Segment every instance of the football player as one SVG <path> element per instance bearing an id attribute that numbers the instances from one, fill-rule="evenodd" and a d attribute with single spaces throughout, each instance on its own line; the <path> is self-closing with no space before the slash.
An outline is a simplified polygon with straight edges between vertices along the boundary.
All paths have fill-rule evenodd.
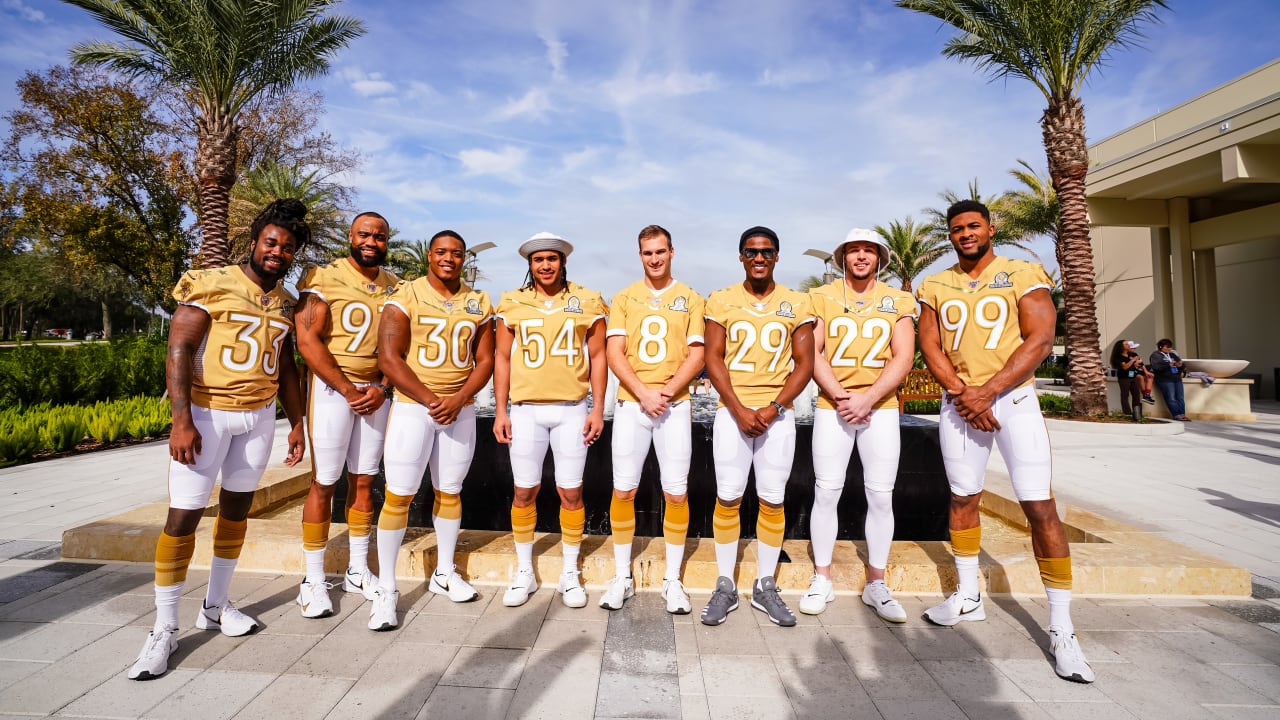
<path id="1" fill-rule="evenodd" d="M 178 304 L 173 316 L 168 344 L 166 377 L 173 423 L 170 436 L 169 507 L 166 522 L 157 542 L 155 565 L 156 622 L 127 677 L 140 681 L 165 675 L 170 655 L 177 648 L 178 606 L 195 543 L 195 531 L 220 473 L 221 489 L 213 533 L 213 555 L 204 602 L 195 620 L 196 627 L 238 637 L 259 629 L 258 621 L 238 611 L 227 598 L 231 578 L 243 545 L 253 493 L 265 469 L 274 440 L 276 397 L 280 398 L 291 425 L 286 465 L 296 465 L 304 453 L 303 404 L 289 335 L 293 327 L 293 298 L 281 284 L 297 252 L 308 243 L 311 233 L 304 219 L 306 208 L 298 200 L 276 200 L 252 222 L 250 256 L 244 264 L 186 272 L 173 292 Z"/>
<path id="2" fill-rule="evenodd" d="M 447 229 L 434 235 L 428 246 L 429 270 L 427 276 L 399 284 L 383 311 L 379 342 L 379 364 L 396 389 L 396 398 L 388 425 L 385 455 L 386 499 L 378 524 L 379 585 L 368 626 L 374 630 L 388 630 L 397 626 L 395 569 L 398 552 L 406 530 L 408 509 L 429 466 L 434 494 L 432 517 L 437 544 L 437 565 L 431 575 L 429 590 L 459 603 L 474 600 L 479 594 L 455 569 L 454 558 L 461 522 L 461 490 L 473 458 L 476 427 L 474 397 L 489 381 L 494 363 L 493 310 L 487 293 L 468 287 L 461 278 L 467 257 L 465 240 L 455 232 Z"/>
<path id="3" fill-rule="evenodd" d="M 669 232 L 652 224 L 641 231 L 637 242 L 645 276 L 614 297 L 607 329 L 606 352 L 609 365 L 619 380 L 618 404 L 614 414 L 612 441 L 613 491 L 610 513 L 615 559 L 615 577 L 600 600 L 601 607 L 616 611 L 635 593 L 631 570 L 631 552 L 635 526 L 635 498 L 643 466 L 651 444 L 656 448 L 665 502 L 663 529 L 666 548 L 666 560 L 662 594 L 669 613 L 686 614 L 691 611 L 690 599 L 679 578 L 689 522 L 687 483 L 691 454 L 691 405 L 688 385 L 703 367 L 704 300 L 688 286 L 672 278 L 671 266 L 674 250 Z"/>
<path id="4" fill-rule="evenodd" d="M 367 212 L 357 215 L 349 230 L 350 255 L 323 266 L 307 266 L 297 286 L 300 296 L 295 318 L 298 347 L 312 375 L 308 396 L 308 427 L 315 473 L 303 508 L 302 529 L 306 575 L 296 599 L 305 618 L 322 618 L 334 613 L 325 579 L 324 562 L 335 486 L 345 467 L 348 473 L 346 516 L 348 526 L 349 560 L 342 589 L 373 599 L 377 580 L 366 564 L 373 511 L 371 488 L 381 460 L 389 406 L 377 358 L 377 321 L 384 302 L 399 280 L 381 266 L 386 260 L 390 226 L 380 214 Z"/>
<path id="5" fill-rule="evenodd" d="M 605 332 L 608 309 L 599 293 L 566 280 L 566 262 L 574 247 L 556 235 L 544 232 L 536 234 L 519 247 L 519 254 L 529 262 L 526 285 L 503 294 L 496 312 L 495 410 L 494 433 L 499 443 L 509 444 L 514 490 L 511 518 L 518 563 L 516 573 L 502 600 L 505 606 L 521 606 L 537 588 L 532 556 L 537 515 L 535 501 L 542 479 L 543 462 L 549 446 L 553 451 L 556 485 L 560 497 L 563 567 L 557 586 L 565 606 L 583 608 L 588 600 L 579 578 L 578 559 L 585 523 L 581 488 L 588 447 L 598 439 L 603 429 L 603 406 L 606 387 Z M 587 408 L 588 391 L 595 403 Z"/>
<path id="6" fill-rule="evenodd" d="M 959 260 L 953 267 L 925 278 L 917 292 L 922 308 L 919 329 L 920 346 L 930 370 L 945 390 L 941 411 L 939 434 L 945 469 L 951 489 L 950 534 L 959 581 L 959 590 L 924 614 L 927 620 L 943 626 L 986 619 L 978 581 L 981 526 L 979 508 L 985 470 L 993 443 L 998 446 L 1008 465 L 1013 487 L 1030 527 L 1033 548 L 1049 603 L 1049 637 L 1057 674 L 1070 681 L 1090 683 L 1095 678 L 1075 637 L 1070 614 L 1071 565 L 1069 548 L 1051 490 L 1051 455 L 1048 435 L 1033 384 L 1033 371 L 1052 350 L 1056 313 L 1050 294 L 1051 282 L 1041 264 L 995 256 L 990 240 L 995 230 L 987 206 L 967 199 L 952 205 L 947 212 L 948 234 Z"/>
<path id="7" fill-rule="evenodd" d="M 868 557 L 862 600 L 888 622 L 905 622 L 906 614 L 883 580 L 894 531 L 892 497 L 898 469 L 900 438 L 897 390 L 910 368 L 914 354 L 916 302 L 910 294 L 878 282 L 875 276 L 889 264 L 890 247 L 876 231 L 854 228 L 832 254 L 835 263 L 845 276 L 809 292 L 816 320 L 814 330 L 816 355 L 813 375 L 821 391 L 814 419 L 812 450 L 815 484 L 810 530 L 815 569 L 809 590 L 800 598 L 799 611 L 819 615 L 835 597 L 829 572 L 838 528 L 837 507 L 855 444 L 862 462 L 865 494 L 868 506 L 864 528 Z"/>
<path id="8" fill-rule="evenodd" d="M 739 240 L 739 257 L 746 274 L 745 281 L 712 293 L 706 302 L 705 361 L 710 380 L 721 397 L 713 425 L 713 450 L 717 479 L 717 500 L 714 512 L 713 533 L 719 575 L 715 590 L 700 617 L 705 625 L 720 625 L 738 605 L 734 575 L 740 530 L 740 506 L 750 471 L 754 466 L 759 507 L 757 526 L 757 574 L 750 603 L 779 626 L 794 626 L 797 620 L 781 598 L 774 579 L 785 530 L 784 495 L 794 456 L 795 430 L 792 403 L 812 377 L 814 347 L 809 297 L 776 283 L 772 274 L 779 257 L 780 240 L 772 229 L 757 226 L 744 231 Z"/>

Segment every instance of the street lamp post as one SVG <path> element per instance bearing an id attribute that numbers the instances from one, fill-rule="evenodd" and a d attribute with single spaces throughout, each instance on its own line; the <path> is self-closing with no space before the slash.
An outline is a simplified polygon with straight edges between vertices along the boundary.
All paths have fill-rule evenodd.
<path id="1" fill-rule="evenodd" d="M 803 254 L 809 256 L 814 257 L 824 262 L 823 283 L 828 284 L 837 278 L 842 276 L 833 263 L 833 254 L 822 250 L 810 248 L 806 250 Z"/>
<path id="2" fill-rule="evenodd" d="M 469 285 L 473 285 L 479 273 L 476 256 L 482 252 L 498 246 L 492 242 L 483 242 L 468 249 L 466 255 L 462 272 L 463 279 Z"/>

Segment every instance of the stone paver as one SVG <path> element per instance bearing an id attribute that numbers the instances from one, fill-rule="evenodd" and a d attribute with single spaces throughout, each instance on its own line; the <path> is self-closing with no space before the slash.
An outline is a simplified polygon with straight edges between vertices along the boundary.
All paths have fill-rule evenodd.
<path id="1" fill-rule="evenodd" d="M 335 617 L 304 620 L 293 603 L 299 576 L 238 572 L 230 596 L 266 626 L 255 636 L 232 638 L 191 628 L 208 572 L 191 571 L 180 607 L 184 630 L 168 676 L 140 684 L 123 677 L 152 624 L 151 571 L 144 565 L 62 562 L 57 555 L 59 532 L 72 524 L 164 498 L 163 444 L 0 470 L 0 488 L 13 502 L 0 510 L 0 712 L 5 716 L 195 718 L 656 718 L 1055 718 L 1088 719 L 1275 718 L 1280 716 L 1280 497 L 1273 470 L 1280 461 L 1280 410 L 1271 403 L 1253 425 L 1194 423 L 1179 437 L 1141 438 L 1054 434 L 1056 497 L 1160 532 L 1249 567 L 1255 574 L 1256 599 L 1076 597 L 1072 618 L 1099 680 L 1091 686 L 1063 682 L 1054 675 L 1043 626 L 1049 613 L 1043 597 L 989 596 L 987 621 L 937 629 L 919 617 L 939 597 L 903 595 L 909 618 L 903 626 L 883 623 L 853 595 L 841 595 L 821 617 L 802 616 L 796 629 L 771 626 L 745 599 L 722 627 L 703 627 L 696 617 L 708 596 L 695 592 L 693 615 L 670 617 L 655 593 L 641 593 L 615 613 L 591 605 L 578 611 L 564 608 L 553 588 L 544 586 L 520 609 L 500 605 L 501 587 L 482 586 L 478 602 L 456 605 L 409 582 L 402 585 L 400 629 L 372 634 L 366 626 L 369 605 L 361 596 L 334 590 Z M 91 500 L 76 491 L 79 483 L 94 487 Z"/>

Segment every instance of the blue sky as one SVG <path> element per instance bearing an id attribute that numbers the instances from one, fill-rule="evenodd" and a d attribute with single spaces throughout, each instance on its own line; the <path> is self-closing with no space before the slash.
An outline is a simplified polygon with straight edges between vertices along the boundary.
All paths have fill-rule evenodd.
<path id="1" fill-rule="evenodd" d="M 448 226 L 475 244 L 490 240 L 500 246 L 482 255 L 483 288 L 495 293 L 521 283 L 525 271 L 515 247 L 542 229 L 559 233 L 577 246 L 569 262 L 570 278 L 611 295 L 640 276 L 634 238 L 643 225 L 661 223 L 675 236 L 675 274 L 704 293 L 740 280 L 736 238 L 749 225 L 769 225 L 782 237 L 778 280 L 791 286 L 822 268 L 802 250 L 834 248 L 851 226 L 867 227 L 922 213 L 946 187 L 961 191 L 976 177 L 985 195 L 1013 187 L 1007 172 L 1019 158 L 1045 165 L 1038 121 L 1045 102 L 1028 82 L 992 81 L 938 53 L 952 33 L 934 20 L 895 8 L 889 0 L 784 2 L 577 2 L 470 0 L 463 2 L 346 2 L 338 10 L 362 18 L 369 32 L 338 57 L 329 76 L 311 83 L 329 102 L 322 124 L 340 143 L 360 149 L 366 162 L 346 180 L 359 191 L 359 208 L 381 211 L 406 238 L 426 237 Z M 1280 5 L 1272 0 L 1173 0 L 1141 48 L 1119 51 L 1085 89 L 1089 139 L 1094 142 L 1276 58 Z M 0 0 L 0 113 L 15 106 L 14 82 L 25 71 L 65 62 L 70 45 L 106 35 L 81 11 L 54 1 Z"/>

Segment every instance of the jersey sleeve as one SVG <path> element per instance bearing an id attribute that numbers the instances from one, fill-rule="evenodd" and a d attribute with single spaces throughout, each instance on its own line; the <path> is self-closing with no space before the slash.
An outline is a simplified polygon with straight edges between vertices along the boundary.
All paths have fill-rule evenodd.
<path id="1" fill-rule="evenodd" d="M 173 291 L 173 298 L 181 305 L 188 305 L 209 312 L 207 305 L 210 299 L 210 288 L 203 274 L 188 270 L 183 275 Z"/>
<path id="2" fill-rule="evenodd" d="M 1052 291 L 1053 284 L 1042 264 L 1027 262 L 1022 271 L 1015 274 L 1015 291 L 1019 299 L 1036 289 L 1044 289 Z"/>
<path id="3" fill-rule="evenodd" d="M 503 320 L 504 324 L 511 326 L 507 322 L 507 315 L 515 309 L 516 304 L 508 293 L 503 293 L 500 297 L 499 303 L 494 312 L 496 318 Z"/>
<path id="4" fill-rule="evenodd" d="M 477 322 L 477 326 L 481 326 L 488 322 L 495 320 L 497 316 L 488 292 L 480 291 L 480 305 L 482 314 L 481 319 Z"/>
<path id="5" fill-rule="evenodd" d="M 706 303 L 701 296 L 696 293 L 691 293 L 689 304 L 690 320 L 687 343 L 691 345 L 695 343 L 705 343 L 705 309 Z"/>
<path id="6" fill-rule="evenodd" d="M 705 304 L 704 316 L 705 320 L 724 326 L 725 321 L 728 309 L 718 291 L 712 293 Z"/>
<path id="7" fill-rule="evenodd" d="M 901 314 L 912 318 L 913 320 L 918 321 L 920 311 L 919 304 L 914 296 L 908 293 L 903 292 L 900 296 L 901 305 L 899 306 Z"/>
<path id="8" fill-rule="evenodd" d="M 586 313 L 592 315 L 592 323 L 596 320 L 608 320 L 610 313 L 610 309 L 602 295 L 597 292 L 593 294 L 589 301 L 584 309 Z"/>
<path id="9" fill-rule="evenodd" d="M 299 295 L 310 293 L 315 295 L 326 302 L 328 302 L 322 287 L 322 280 L 320 272 L 320 267 L 314 264 L 308 264 L 304 269 L 300 279 L 297 284 Z"/>
<path id="10" fill-rule="evenodd" d="M 814 323 L 816 319 L 814 307 L 811 297 L 808 293 L 796 293 L 796 303 L 793 311 L 796 315 L 797 323 L 797 328 L 807 323 Z"/>
<path id="11" fill-rule="evenodd" d="M 626 323 L 626 309 L 628 305 L 626 292 L 625 290 L 614 296 L 614 304 L 608 315 L 608 319 L 606 337 L 619 336 L 627 336 Z"/>
<path id="12" fill-rule="evenodd" d="M 935 310 L 937 309 L 936 300 L 933 294 L 933 284 L 927 279 L 917 288 L 915 296 L 918 304 L 927 305 Z"/>
<path id="13" fill-rule="evenodd" d="M 414 303 L 413 292 L 408 281 L 399 281 L 393 291 L 386 299 L 383 304 L 382 310 L 384 311 L 388 306 L 393 306 L 400 310 L 407 317 L 413 317 L 410 308 Z"/>

